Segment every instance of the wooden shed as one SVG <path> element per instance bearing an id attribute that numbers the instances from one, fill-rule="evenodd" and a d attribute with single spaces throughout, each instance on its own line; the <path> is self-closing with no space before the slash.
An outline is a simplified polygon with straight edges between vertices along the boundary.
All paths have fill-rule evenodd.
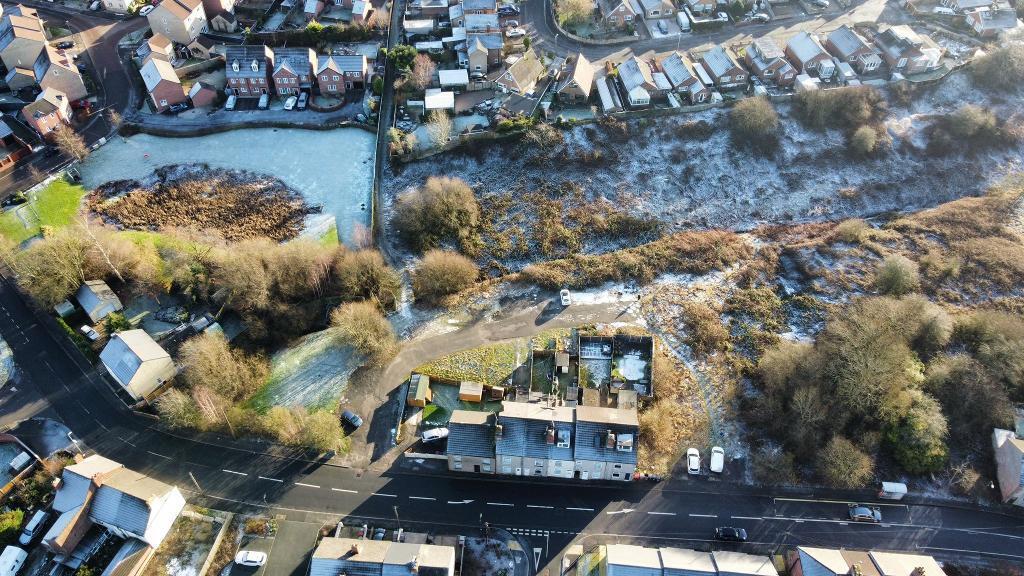
<path id="1" fill-rule="evenodd" d="M 410 378 L 410 383 L 407 396 L 407 405 L 423 408 L 426 404 L 432 400 L 429 376 L 421 374 L 412 374 Z"/>
<path id="2" fill-rule="evenodd" d="M 468 381 L 464 381 L 460 383 L 459 394 L 459 399 L 463 401 L 472 402 L 481 402 L 483 399 L 483 383 Z"/>

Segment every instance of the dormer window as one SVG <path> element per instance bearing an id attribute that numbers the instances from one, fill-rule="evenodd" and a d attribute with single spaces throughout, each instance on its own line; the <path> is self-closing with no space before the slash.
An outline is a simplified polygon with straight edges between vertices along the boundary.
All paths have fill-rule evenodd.
<path id="1" fill-rule="evenodd" d="M 252 71 L 257 72 L 259 69 L 259 64 L 257 60 L 253 59 L 251 63 L 251 67 Z"/>
<path id="2" fill-rule="evenodd" d="M 232 61 L 232 70 L 237 73 L 240 69 L 239 63 L 237 59 Z"/>

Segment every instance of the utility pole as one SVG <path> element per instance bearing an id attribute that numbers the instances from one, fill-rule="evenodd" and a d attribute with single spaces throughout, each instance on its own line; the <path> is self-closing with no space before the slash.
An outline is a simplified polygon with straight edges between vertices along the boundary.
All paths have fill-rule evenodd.
<path id="1" fill-rule="evenodd" d="M 189 471 L 189 475 L 196 487 L 198 492 L 201 494 L 203 492 L 199 484 L 191 471 Z"/>
<path id="2" fill-rule="evenodd" d="M 395 515 L 397 527 L 400 531 L 401 529 L 400 521 L 398 511 L 398 506 L 396 505 L 392 507 Z"/>

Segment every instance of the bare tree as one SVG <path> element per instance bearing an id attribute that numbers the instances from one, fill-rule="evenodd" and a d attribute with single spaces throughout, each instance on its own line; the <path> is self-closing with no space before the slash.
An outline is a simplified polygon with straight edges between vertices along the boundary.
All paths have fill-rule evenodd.
<path id="1" fill-rule="evenodd" d="M 120 130 L 119 129 L 123 123 L 123 117 L 118 111 L 110 108 L 107 112 L 107 119 L 114 131 Z"/>
<path id="2" fill-rule="evenodd" d="M 89 154 L 89 150 L 82 136 L 77 133 L 69 125 L 62 124 L 52 132 L 55 144 L 60 150 L 75 159 L 79 161 L 83 160 Z"/>
<path id="3" fill-rule="evenodd" d="M 441 110 L 434 110 L 428 115 L 425 127 L 428 133 L 436 145 L 441 146 L 447 142 L 453 133 L 454 127 L 452 122 L 447 113 Z"/>
<path id="4" fill-rule="evenodd" d="M 424 90 L 431 85 L 436 68 L 436 65 L 427 54 L 417 54 L 414 58 L 410 73 L 410 79 L 413 85 L 420 91 Z"/>
<path id="5" fill-rule="evenodd" d="M 120 282 L 125 282 L 125 279 L 117 265 L 112 260 L 103 242 L 101 242 L 94 231 L 89 218 L 83 215 L 80 220 L 80 228 L 85 232 L 86 236 L 90 239 L 92 247 L 99 253 L 107 266 Z"/>

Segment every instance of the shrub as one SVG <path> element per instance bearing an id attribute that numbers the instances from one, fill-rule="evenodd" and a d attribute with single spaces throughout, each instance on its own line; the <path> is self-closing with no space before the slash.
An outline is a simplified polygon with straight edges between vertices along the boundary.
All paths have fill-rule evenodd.
<path id="1" fill-rule="evenodd" d="M 980 87 L 995 91 L 1003 91 L 1007 92 L 1017 90 L 1024 80 L 1024 44 L 1016 43 L 1009 43 L 993 50 L 972 62 L 971 70 L 974 81 Z"/>
<path id="2" fill-rule="evenodd" d="M 1018 401 L 1024 398 L 1024 318 L 1001 312 L 979 311 L 959 322 L 954 329 L 954 339 L 974 355 L 1005 388 L 1010 395 Z"/>
<path id="3" fill-rule="evenodd" d="M 20 509 L 14 509 L 0 513 L 0 545 L 6 546 L 14 543 L 20 531 L 22 522 L 24 518 L 24 511 Z"/>
<path id="4" fill-rule="evenodd" d="M 838 488 L 857 488 L 865 486 L 873 474 L 874 466 L 871 458 L 847 439 L 841 436 L 837 436 L 832 438 L 821 451 L 816 464 L 817 473 L 827 485 Z"/>
<path id="5" fill-rule="evenodd" d="M 795 485 L 798 481 L 795 469 L 795 459 L 793 454 L 780 450 L 763 449 L 755 451 L 751 458 L 752 471 L 755 479 L 762 484 L 775 485 Z"/>
<path id="6" fill-rule="evenodd" d="M 883 96 L 875 88 L 864 86 L 827 90 L 804 91 L 796 96 L 794 111 L 798 119 L 805 125 L 813 129 L 820 130 L 835 128 L 851 130 L 866 124 L 877 123 L 885 117 L 887 106 Z"/>
<path id="7" fill-rule="evenodd" d="M 413 291 L 417 298 L 429 302 L 435 302 L 442 297 L 459 292 L 473 284 L 476 280 L 479 273 L 476 265 L 469 259 L 455 252 L 436 250 L 431 250 L 426 253 L 414 271 L 412 277 Z"/>
<path id="8" fill-rule="evenodd" d="M 734 106 L 730 113 L 730 126 L 733 143 L 738 147 L 748 147 L 757 152 L 766 154 L 772 152 L 777 147 L 778 141 L 779 122 L 778 115 L 771 103 L 766 98 L 758 97 L 743 100 Z"/>
<path id="9" fill-rule="evenodd" d="M 886 434 L 886 439 L 897 462 L 910 473 L 921 474 L 936 472 L 942 469 L 948 458 L 948 449 L 945 443 L 947 432 L 947 421 L 935 399 L 917 390 L 912 390 L 910 407 L 899 421 L 888 427 Z"/>
<path id="10" fill-rule="evenodd" d="M 683 321 L 687 331 L 686 343 L 699 355 L 704 355 L 727 350 L 729 345 L 730 335 L 718 314 L 707 305 L 696 302 L 686 302 L 683 306 Z"/>
<path id="11" fill-rule="evenodd" d="M 892 255 L 885 258 L 877 270 L 873 286 L 882 294 L 894 296 L 900 296 L 917 291 L 920 287 L 919 269 L 916 263 L 901 255 Z"/>
<path id="12" fill-rule="evenodd" d="M 480 208 L 472 189 L 463 181 L 457 178 L 441 177 L 430 177 L 422 187 L 399 197 L 395 207 L 394 224 L 401 238 L 413 249 L 420 251 L 437 246 L 440 242 L 466 240 L 475 235 L 480 219 Z"/>
<path id="13" fill-rule="evenodd" d="M 966 355 L 960 354 L 939 358 L 932 362 L 927 371 L 926 388 L 940 403 L 949 422 L 951 435 L 960 441 L 969 443 L 979 438 L 984 438 L 993 428 L 1005 427 L 1013 422 L 1013 411 L 1011 402 L 1002 386 L 980 362 Z"/>
<path id="14" fill-rule="evenodd" d="M 182 374 L 184 380 L 190 388 L 206 387 L 229 401 L 237 401 L 247 399 L 265 383 L 270 370 L 269 363 L 265 357 L 257 355 L 250 356 L 239 350 L 231 348 L 223 334 L 216 332 L 207 332 L 187 340 L 180 348 L 180 359 L 184 367 Z"/>
<path id="15" fill-rule="evenodd" d="M 865 233 L 870 229 L 870 225 L 864 220 L 855 218 L 846 220 L 840 223 L 835 230 L 835 237 L 840 241 L 848 243 L 859 243 Z"/>
<path id="16" fill-rule="evenodd" d="M 860 126 L 849 136 L 848 146 L 851 152 L 856 155 L 862 156 L 866 156 L 875 151 L 877 145 L 878 139 L 876 130 L 869 126 Z"/>
<path id="17" fill-rule="evenodd" d="M 331 313 L 331 329 L 340 342 L 351 346 L 359 353 L 365 356 L 370 363 L 376 365 L 382 364 L 391 358 L 397 350 L 397 341 L 392 326 L 373 303 L 367 302 L 345 303 Z"/>
<path id="18" fill-rule="evenodd" d="M 395 308 L 401 289 L 401 282 L 398 273 L 386 264 L 380 252 L 373 250 L 343 251 L 332 265 L 342 292 L 342 298 L 346 300 L 360 300 L 367 299 L 375 301 L 383 310 L 391 310 Z"/>
<path id="19" fill-rule="evenodd" d="M 111 335 L 118 332 L 132 329 L 132 324 L 126 319 L 122 313 L 114 312 L 107 316 L 104 322 L 104 327 L 106 334 Z"/>
<path id="20" fill-rule="evenodd" d="M 953 113 L 937 117 L 928 130 L 928 153 L 939 155 L 978 147 L 983 148 L 997 145 L 1005 142 L 1005 136 L 1001 130 L 999 122 L 993 111 L 968 103 Z"/>

